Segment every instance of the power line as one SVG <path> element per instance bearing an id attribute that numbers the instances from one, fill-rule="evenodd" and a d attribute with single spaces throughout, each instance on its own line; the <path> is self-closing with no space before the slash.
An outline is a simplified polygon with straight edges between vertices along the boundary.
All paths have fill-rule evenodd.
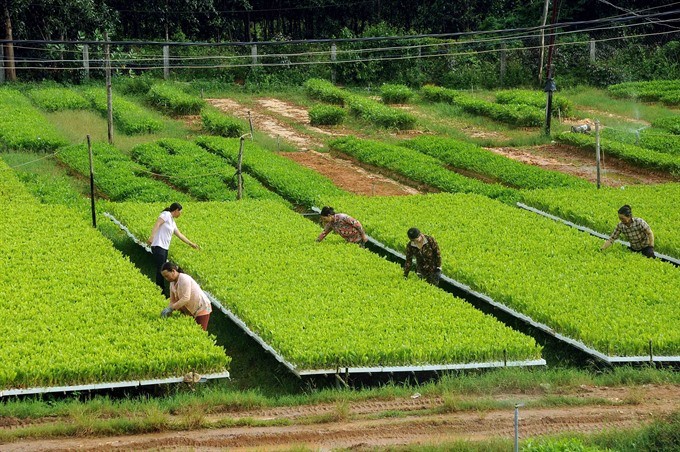
<path id="1" fill-rule="evenodd" d="M 639 16 L 638 12 L 633 11 L 616 5 L 606 0 L 598 0 L 598 1 L 614 8 L 620 11 L 624 11 L 624 12 L 638 16 Z M 646 21 L 653 24 L 659 24 L 658 21 L 648 18 L 647 17 Z M 680 28 L 676 27 L 666 24 L 661 24 L 677 30 L 680 30 Z"/>

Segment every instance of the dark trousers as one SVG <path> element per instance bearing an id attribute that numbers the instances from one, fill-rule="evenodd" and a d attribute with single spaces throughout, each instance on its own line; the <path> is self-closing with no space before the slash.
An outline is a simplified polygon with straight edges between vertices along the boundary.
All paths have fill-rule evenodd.
<path id="1" fill-rule="evenodd" d="M 433 271 L 435 272 L 423 273 L 419 273 L 419 275 L 421 279 L 425 279 L 429 284 L 436 286 L 438 286 L 440 281 L 441 276 L 441 272 L 437 270 Z"/>
<path id="2" fill-rule="evenodd" d="M 156 273 L 156 284 L 160 287 L 162 292 L 166 298 L 169 297 L 169 290 L 166 289 L 165 284 L 165 280 L 162 275 L 161 270 L 162 266 L 167 262 L 168 250 L 158 246 L 152 246 L 151 248 L 154 261 L 157 270 Z"/>
<path id="3" fill-rule="evenodd" d="M 201 326 L 204 331 L 207 331 L 210 315 L 211 314 L 207 314 L 201 316 L 195 317 L 195 321 L 197 324 Z"/>
<path id="4" fill-rule="evenodd" d="M 655 258 L 654 247 L 652 246 L 648 246 L 638 250 L 634 250 L 631 248 L 632 251 L 640 253 L 646 257 L 649 258 Z"/>

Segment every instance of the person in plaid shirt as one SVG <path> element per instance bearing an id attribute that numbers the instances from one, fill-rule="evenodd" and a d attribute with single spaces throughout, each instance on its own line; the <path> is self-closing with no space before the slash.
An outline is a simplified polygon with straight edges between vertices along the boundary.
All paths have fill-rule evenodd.
<path id="1" fill-rule="evenodd" d="M 649 258 L 655 258 L 654 249 L 654 235 L 649 225 L 643 219 L 632 216 L 632 208 L 628 205 L 624 205 L 618 211 L 620 221 L 609 239 L 602 245 L 601 250 L 609 248 L 622 232 L 630 243 L 630 249 L 635 252 L 638 252 Z"/>
<path id="2" fill-rule="evenodd" d="M 406 259 L 404 267 L 404 277 L 408 278 L 414 256 L 416 260 L 416 271 L 420 278 L 425 280 L 432 285 L 438 286 L 441 275 L 441 257 L 440 250 L 437 243 L 433 237 L 423 234 L 416 228 L 412 228 L 408 230 L 407 235 L 410 240 L 406 247 Z"/>
<path id="3" fill-rule="evenodd" d="M 320 218 L 321 223 L 324 227 L 323 231 L 316 240 L 320 242 L 332 231 L 336 232 L 348 242 L 359 244 L 363 248 L 368 238 L 360 222 L 348 215 L 340 213 L 337 215 L 332 207 L 326 206 L 321 209 Z"/>

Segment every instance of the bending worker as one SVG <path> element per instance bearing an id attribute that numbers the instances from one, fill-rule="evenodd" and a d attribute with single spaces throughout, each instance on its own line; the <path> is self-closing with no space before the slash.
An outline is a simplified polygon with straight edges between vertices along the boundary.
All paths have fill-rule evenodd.
<path id="1" fill-rule="evenodd" d="M 406 259 L 404 267 L 404 278 L 408 277 L 412 264 L 412 260 L 415 256 L 416 262 L 416 269 L 417 273 L 421 279 L 425 279 L 430 284 L 437 286 L 441 275 L 441 257 L 440 250 L 437 243 L 433 237 L 423 234 L 416 228 L 412 228 L 408 230 L 407 235 L 410 240 L 406 247 Z"/>
<path id="2" fill-rule="evenodd" d="M 321 223 L 324 227 L 323 231 L 316 240 L 318 242 L 322 241 L 332 230 L 345 239 L 347 242 L 356 243 L 363 247 L 367 241 L 368 238 L 360 222 L 348 215 L 340 213 L 337 215 L 332 207 L 326 206 L 321 209 L 320 218 Z"/>
<path id="3" fill-rule="evenodd" d="M 618 210 L 618 214 L 620 221 L 609 239 L 602 245 L 601 250 L 609 248 L 622 232 L 630 243 L 630 249 L 635 252 L 638 252 L 649 258 L 655 258 L 654 247 L 654 235 L 650 227 L 643 219 L 632 216 L 632 208 L 628 205 L 624 205 Z"/>
<path id="4" fill-rule="evenodd" d="M 212 309 L 210 301 L 195 280 L 190 276 L 186 274 L 175 264 L 171 262 L 166 262 L 162 267 L 162 275 L 170 284 L 170 298 L 168 306 L 161 313 L 161 317 L 169 317 L 173 311 L 178 310 L 187 315 L 191 315 L 204 331 L 207 330 L 209 320 Z"/>
<path id="5" fill-rule="evenodd" d="M 195 249 L 199 249 L 199 246 L 188 239 L 180 232 L 175 223 L 175 219 L 179 217 L 182 212 L 182 208 L 181 204 L 175 202 L 162 211 L 153 227 L 152 231 L 147 243 L 151 245 L 152 254 L 157 268 L 156 277 L 156 283 L 160 288 L 163 293 L 167 298 L 168 294 L 165 288 L 164 279 L 161 273 L 161 268 L 167 261 L 170 244 L 173 234 L 185 243 Z"/>

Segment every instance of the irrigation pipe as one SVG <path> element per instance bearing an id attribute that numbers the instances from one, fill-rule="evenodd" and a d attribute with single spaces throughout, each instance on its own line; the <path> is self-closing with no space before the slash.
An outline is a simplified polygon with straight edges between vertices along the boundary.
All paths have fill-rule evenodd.
<path id="1" fill-rule="evenodd" d="M 288 361 L 256 333 L 248 327 L 246 323 L 230 310 L 224 306 L 218 299 L 208 292 L 204 291 L 214 306 L 227 316 L 248 335 L 258 343 L 269 353 L 295 375 L 299 377 L 306 376 L 324 376 L 344 374 L 364 374 L 409 372 L 409 373 L 453 370 L 480 369 L 504 367 L 546 366 L 545 359 L 519 361 L 497 361 L 456 364 L 430 364 L 394 366 L 350 367 L 345 366 L 325 369 L 300 369 Z M 110 213 L 104 212 L 105 216 L 110 219 L 136 243 L 149 252 L 151 251 L 147 244 L 138 239 L 127 227 Z M 374 243 L 379 243 L 373 239 L 369 237 Z"/>
<path id="2" fill-rule="evenodd" d="M 582 226 L 562 218 L 548 213 L 536 208 L 527 205 L 519 202 L 516 205 L 521 208 L 569 226 L 592 235 L 606 240 L 610 236 L 587 227 Z M 659 253 L 655 251 L 655 255 L 661 260 L 672 264 L 680 268 L 680 259 L 674 257 Z M 631 243 L 621 240 L 616 240 L 616 243 L 629 247 Z"/>
<path id="3" fill-rule="evenodd" d="M 570 338 L 559 333 L 547 325 L 533 320 L 532 318 L 496 301 L 490 297 L 473 289 L 469 286 L 442 274 L 441 279 L 450 285 L 462 291 L 475 299 L 490 305 L 523 322 L 544 332 L 560 341 L 570 345 L 594 357 L 610 364 L 618 364 L 652 362 L 657 363 L 676 362 L 680 363 L 680 356 L 654 356 L 650 346 L 651 353 L 646 356 L 608 356 L 596 350 L 577 340 Z M 368 235 L 369 242 L 386 253 L 405 262 L 405 255 L 389 247 Z M 317 206 L 311 209 L 318 213 L 320 210 Z"/>

